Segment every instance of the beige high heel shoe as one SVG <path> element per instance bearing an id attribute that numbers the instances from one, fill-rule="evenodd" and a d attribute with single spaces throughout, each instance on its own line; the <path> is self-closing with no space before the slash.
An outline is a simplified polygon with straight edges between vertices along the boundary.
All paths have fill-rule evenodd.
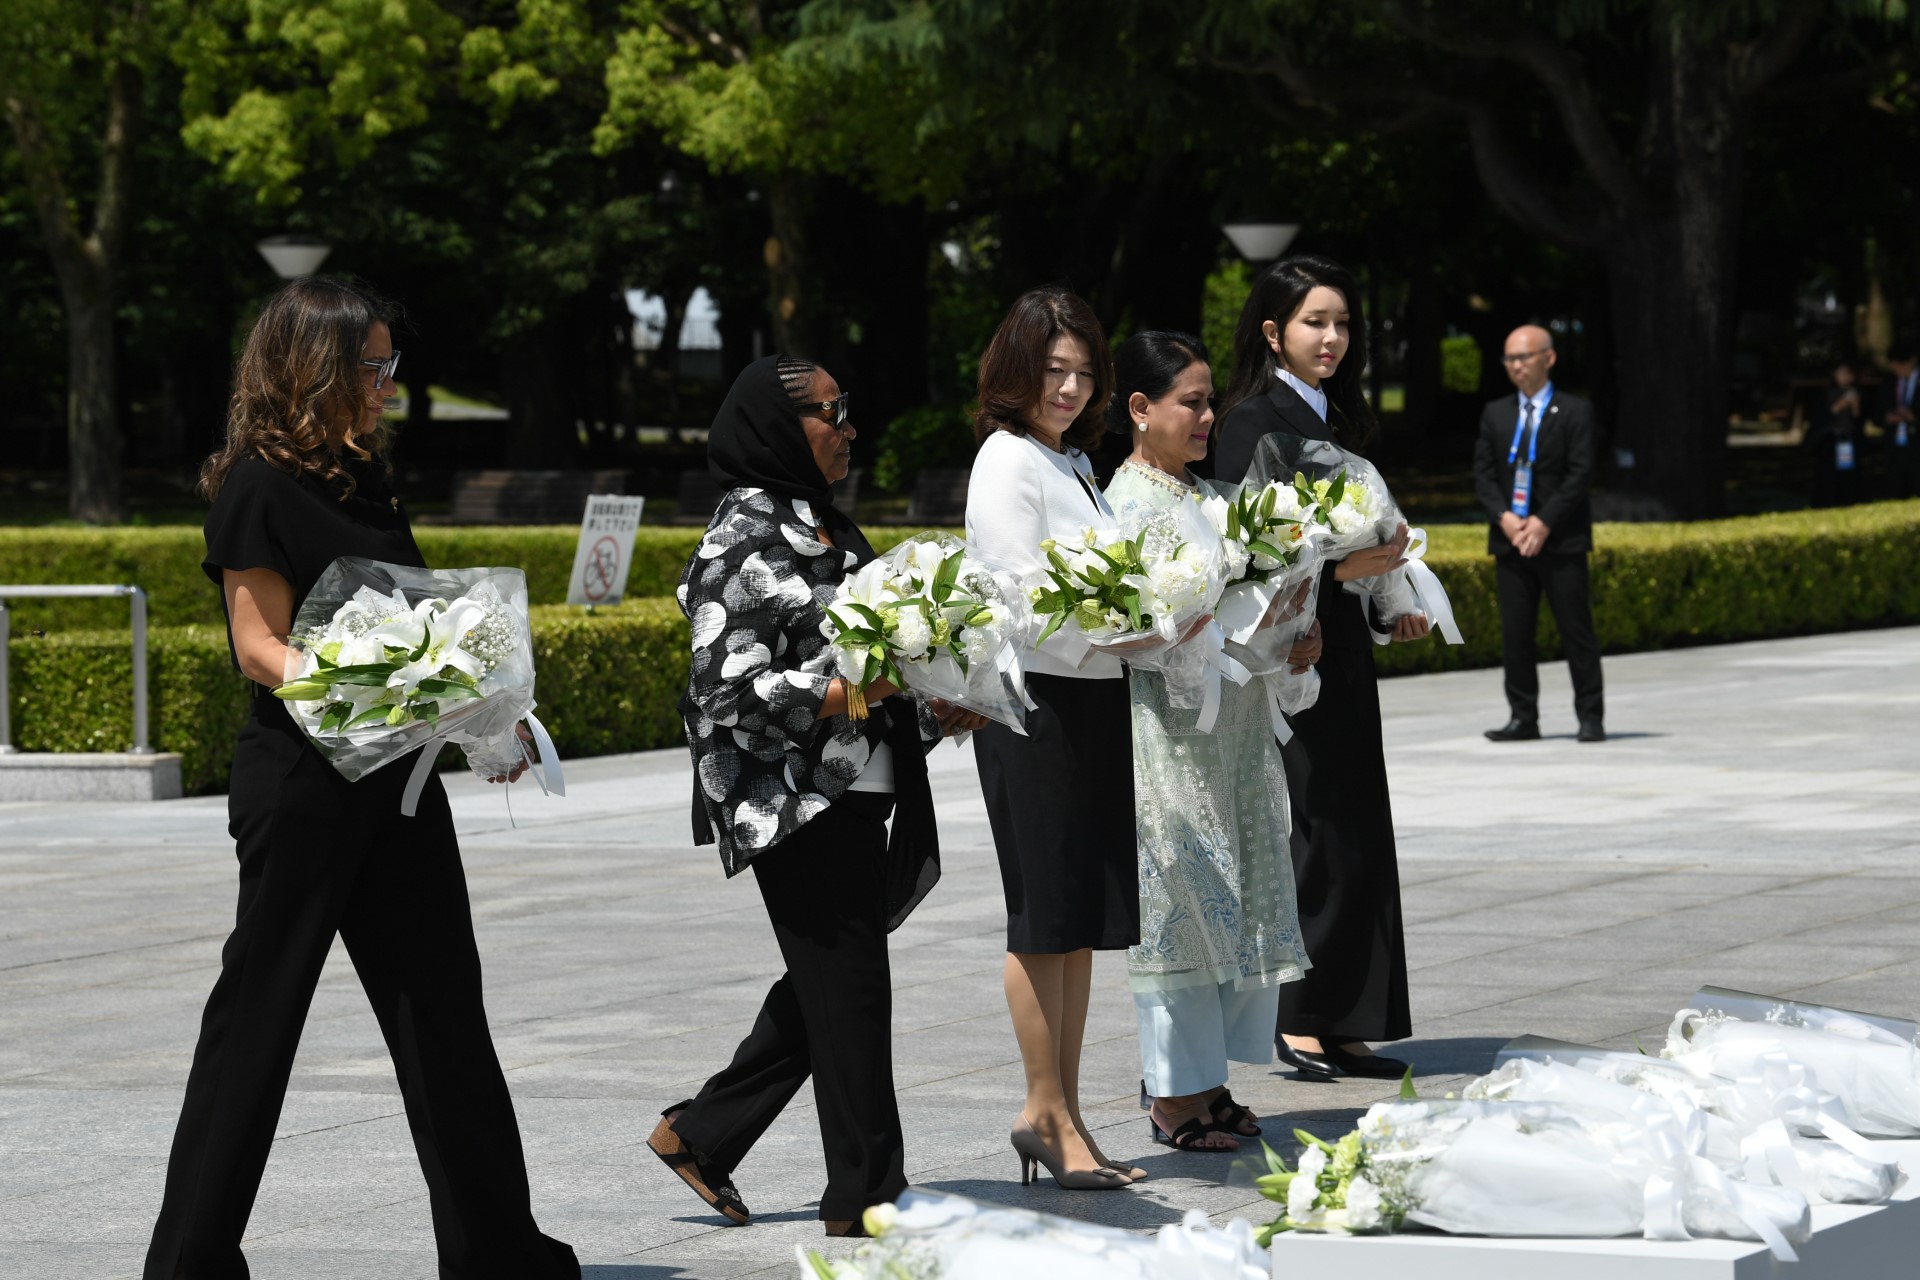
<path id="1" fill-rule="evenodd" d="M 1077 1190 L 1116 1189 L 1129 1187 L 1133 1181 L 1118 1170 L 1105 1166 L 1087 1171 L 1066 1171 L 1061 1168 L 1065 1159 L 1050 1148 L 1023 1114 L 1010 1133 L 1010 1142 L 1021 1161 L 1023 1187 L 1034 1180 L 1034 1167 L 1036 1163 L 1043 1165 L 1062 1189 Z"/>

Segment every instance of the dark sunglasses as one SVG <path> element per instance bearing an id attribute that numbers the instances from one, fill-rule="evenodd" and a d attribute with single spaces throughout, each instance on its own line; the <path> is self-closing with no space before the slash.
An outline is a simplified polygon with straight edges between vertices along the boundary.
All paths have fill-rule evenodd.
<path id="1" fill-rule="evenodd" d="M 850 392 L 844 392 L 834 399 L 818 402 L 802 402 L 795 405 L 796 413 L 817 413 L 827 418 L 836 429 L 843 427 L 848 420 L 849 412 Z"/>

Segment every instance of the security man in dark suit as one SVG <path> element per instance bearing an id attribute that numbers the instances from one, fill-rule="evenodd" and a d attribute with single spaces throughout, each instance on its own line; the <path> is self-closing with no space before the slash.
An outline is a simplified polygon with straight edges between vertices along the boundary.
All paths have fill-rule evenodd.
<path id="1" fill-rule="evenodd" d="M 1580 743 L 1605 741 L 1601 655 L 1589 600 L 1588 554 L 1592 546 L 1589 490 L 1594 458 L 1595 418 L 1589 402 L 1555 389 L 1550 377 L 1556 356 L 1549 331 L 1529 324 L 1516 329 L 1506 340 L 1503 363 L 1517 394 L 1489 403 L 1482 415 L 1474 458 L 1475 491 L 1492 519 L 1488 550 L 1494 555 L 1502 629 L 1505 690 L 1511 713 L 1508 724 L 1485 733 L 1494 742 L 1539 739 L 1536 631 L 1540 599 L 1544 593 L 1561 636 L 1572 680 Z"/>

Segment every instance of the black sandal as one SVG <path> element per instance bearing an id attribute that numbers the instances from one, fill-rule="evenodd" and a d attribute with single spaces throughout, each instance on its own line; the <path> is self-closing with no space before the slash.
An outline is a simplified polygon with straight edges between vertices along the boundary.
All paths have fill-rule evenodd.
<path id="1" fill-rule="evenodd" d="M 1236 1151 L 1237 1147 L 1220 1147 L 1200 1145 L 1203 1139 L 1225 1131 L 1196 1117 L 1186 1121 L 1169 1134 L 1159 1126 L 1157 1119 L 1150 1116 L 1149 1122 L 1152 1142 L 1185 1151 L 1215 1154 L 1224 1154 Z"/>
<path id="2" fill-rule="evenodd" d="M 744 1225 L 749 1221 L 749 1210 L 728 1178 L 715 1176 L 702 1166 L 696 1154 L 681 1140 L 672 1127 L 671 1119 L 691 1103 L 689 1099 L 666 1109 L 646 1145 L 709 1206 L 737 1224 Z"/>
<path id="3" fill-rule="evenodd" d="M 1257 1119 L 1250 1109 L 1236 1102 L 1228 1091 L 1224 1090 L 1210 1103 L 1209 1110 L 1217 1128 L 1238 1138 L 1249 1138 L 1261 1136 L 1262 1132 Z M 1243 1124 L 1252 1125 L 1250 1131 L 1239 1128 Z"/>

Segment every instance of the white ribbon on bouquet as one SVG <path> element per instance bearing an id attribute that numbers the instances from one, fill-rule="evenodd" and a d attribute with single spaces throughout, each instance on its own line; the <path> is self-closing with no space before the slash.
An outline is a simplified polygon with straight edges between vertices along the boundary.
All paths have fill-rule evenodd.
<path id="1" fill-rule="evenodd" d="M 1207 670 L 1203 680 L 1202 703 L 1195 727 L 1200 733 L 1210 732 L 1217 720 L 1223 694 L 1222 679 L 1232 679 L 1236 685 L 1244 687 L 1252 676 L 1245 666 L 1225 652 L 1226 635 L 1218 620 L 1212 620 L 1189 643 L 1198 645 Z"/>
<path id="2" fill-rule="evenodd" d="M 1423 561 L 1429 544 L 1424 528 L 1411 528 L 1405 556 L 1408 579 L 1420 607 L 1448 644 L 1457 645 L 1463 641 L 1449 598 L 1438 576 Z"/>
<path id="3" fill-rule="evenodd" d="M 543 794 L 565 796 L 564 772 L 559 755 L 549 734 L 540 720 L 529 710 L 523 718 L 531 733 L 538 751 L 537 761 L 528 753 L 524 742 L 520 742 L 520 750 Z M 421 748 L 401 797 L 400 812 L 405 817 L 416 816 L 419 799 L 442 746 L 447 739 L 436 737 Z"/>
<path id="4" fill-rule="evenodd" d="M 1648 1129 L 1653 1151 L 1667 1168 L 1648 1177 L 1643 1188 L 1644 1220 L 1643 1237 L 1649 1240 L 1676 1241 L 1693 1239 L 1683 1217 L 1688 1185 L 1717 1194 L 1780 1261 L 1797 1262 L 1798 1254 L 1760 1204 L 1757 1189 L 1736 1183 L 1705 1156 L 1707 1131 L 1705 1114 L 1693 1110 L 1682 1120 L 1677 1112 L 1653 1117 Z"/>

